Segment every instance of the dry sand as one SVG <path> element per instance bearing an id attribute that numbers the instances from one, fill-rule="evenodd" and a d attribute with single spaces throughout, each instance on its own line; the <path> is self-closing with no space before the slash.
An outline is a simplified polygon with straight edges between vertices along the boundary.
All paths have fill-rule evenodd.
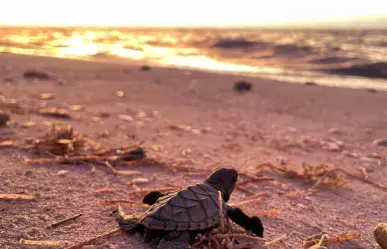
<path id="1" fill-rule="evenodd" d="M 81 105 L 86 109 L 77 113 L 81 115 L 80 120 L 61 120 L 32 114 L 11 114 L 12 122 L 6 127 L 0 127 L 0 138 L 37 138 L 49 130 L 48 122 L 64 122 L 72 125 L 77 132 L 83 133 L 108 147 L 119 147 L 141 141 L 145 142 L 144 147 L 153 155 L 157 155 L 168 160 L 185 157 L 195 159 L 191 164 L 181 165 L 202 168 L 212 168 L 220 166 L 230 166 L 246 172 L 253 172 L 260 163 L 285 158 L 290 166 L 296 168 L 304 162 L 314 165 L 328 163 L 357 174 L 361 174 L 360 167 L 366 167 L 371 181 L 387 185 L 386 147 L 378 147 L 372 143 L 375 139 L 387 137 L 387 92 L 372 93 L 360 90 L 301 85 L 251 78 L 171 68 L 153 68 L 148 72 L 139 71 L 139 65 L 106 64 L 18 55 L 0 54 L 1 95 L 19 100 L 24 106 L 35 107 L 43 104 L 69 109 L 69 105 Z M 127 192 L 134 188 L 126 183 L 136 177 L 130 176 L 115 176 L 99 165 L 93 171 L 91 165 L 29 165 L 22 160 L 32 154 L 15 149 L 0 148 L 0 193 L 19 193 L 39 195 L 36 201 L 0 201 L 0 248 L 23 248 L 19 243 L 20 238 L 36 240 L 60 240 L 75 243 L 117 227 L 113 217 L 109 215 L 114 206 L 99 206 L 97 200 L 102 199 L 129 199 Z M 332 236 L 347 233 L 360 233 L 362 238 L 350 242 L 329 244 L 327 248 L 377 248 L 372 235 L 372 228 L 378 222 L 386 222 L 386 192 L 352 179 L 342 188 L 335 190 L 320 188 L 312 196 L 287 197 L 290 192 L 311 187 L 300 180 L 291 180 L 281 175 L 263 171 L 264 175 L 275 177 L 276 181 L 249 184 L 248 188 L 252 191 L 265 194 L 258 203 L 244 205 L 244 209 L 250 212 L 279 209 L 282 214 L 274 217 L 261 217 L 265 227 L 265 237 L 269 240 L 286 233 L 289 237 L 273 248 L 301 248 L 302 240 L 316 233 L 324 232 Z M 173 174 L 163 168 L 144 166 L 135 166 L 148 178 L 155 176 L 156 180 L 140 187 L 160 187 L 170 183 L 185 185 L 201 182 L 202 178 L 179 173 Z M 124 233 L 107 239 L 102 239 L 85 248 L 148 248 L 135 238 Z M 32 80 L 23 78 L 23 72 L 28 69 L 36 69 L 53 74 L 63 80 Z M 239 94 L 232 91 L 233 82 L 244 79 L 253 83 L 253 91 L 245 94 Z M 200 134 L 171 130 L 167 125 L 171 123 L 188 125 L 201 131 Z M 80 213 L 81 217 L 76 220 L 51 229 L 44 229 L 50 223 Z M 246 195 L 236 190 L 232 197 L 231 203 L 249 199 Z M 331 151 L 320 141 L 330 141 L 332 150 L 336 143 L 343 146 L 342 151 Z M 39 101 L 39 94 L 48 92 L 54 94 L 54 100 Z M 105 188 L 116 189 L 113 193 L 96 194 L 96 190 Z M 238 144 L 241 150 L 226 149 L 221 144 Z M 20 124 L 33 120 L 37 125 L 23 129 Z M 123 114 L 132 116 L 134 121 L 124 121 L 117 117 Z M 144 209 L 124 206 L 126 214 Z M 135 117 L 140 110 L 147 114 L 147 118 Z M 99 118 L 101 112 L 108 112 L 111 117 Z M 59 170 L 68 170 L 66 175 L 57 176 Z M 116 91 L 124 91 L 125 97 L 117 97 Z M 312 141 L 310 146 L 300 146 L 303 142 Z M 159 151 L 155 151 L 152 145 L 161 145 Z M 107 130 L 111 136 L 102 136 Z"/>

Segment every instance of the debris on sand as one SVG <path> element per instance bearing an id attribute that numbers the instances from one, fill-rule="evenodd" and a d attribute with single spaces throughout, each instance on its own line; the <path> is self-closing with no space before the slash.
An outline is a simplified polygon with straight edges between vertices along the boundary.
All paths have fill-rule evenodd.
<path id="1" fill-rule="evenodd" d="M 85 149 L 85 145 L 86 141 L 79 135 L 74 133 L 72 126 L 64 124 L 57 124 L 52 126 L 51 130 L 44 137 L 40 139 L 34 140 L 31 145 L 32 145 L 31 149 L 38 154 L 48 154 L 57 156 L 64 155 L 71 153 L 82 153 Z"/>
<path id="2" fill-rule="evenodd" d="M 36 197 L 32 195 L 20 194 L 0 194 L 0 200 L 35 200 L 36 198 Z"/>
<path id="3" fill-rule="evenodd" d="M 57 172 L 56 175 L 59 176 L 63 176 L 67 174 L 68 172 L 68 170 L 61 170 Z"/>
<path id="4" fill-rule="evenodd" d="M 306 183 L 314 183 L 310 190 L 313 190 L 320 186 L 324 186 L 330 188 L 338 188 L 343 186 L 346 182 L 346 178 L 351 178 L 357 180 L 375 187 L 382 191 L 387 192 L 387 187 L 367 179 L 362 176 L 357 175 L 346 171 L 342 169 L 338 168 L 334 165 L 320 164 L 322 165 L 313 166 L 306 163 L 302 163 L 303 171 L 300 172 L 286 167 L 277 165 L 270 163 L 261 163 L 257 168 L 259 173 L 263 168 L 268 168 L 273 171 L 281 173 L 285 176 L 292 179 L 304 179 Z"/>
<path id="5" fill-rule="evenodd" d="M 156 191 L 165 192 L 178 190 L 179 189 L 184 187 L 180 186 L 177 186 L 175 187 L 165 187 L 161 188 L 143 189 L 140 188 L 135 190 L 128 193 L 129 196 L 138 195 L 142 195 L 147 193 Z"/>
<path id="6" fill-rule="evenodd" d="M 240 152 L 241 150 L 242 152 L 242 148 L 240 144 L 238 143 L 223 143 L 222 146 L 222 148 L 226 149 Z"/>
<path id="7" fill-rule="evenodd" d="M 0 96 L 0 110 L 18 114 L 23 114 L 27 111 L 25 109 L 20 106 L 19 102 L 15 99 L 8 99 L 3 96 Z"/>
<path id="8" fill-rule="evenodd" d="M 249 213 L 250 216 L 267 217 L 272 217 L 279 216 L 281 214 L 281 210 L 277 209 L 270 209 L 272 210 L 267 210 L 252 212 L 254 213 Z"/>
<path id="9" fill-rule="evenodd" d="M 271 163 L 264 163 L 257 166 L 258 173 L 265 168 L 269 168 L 270 170 L 284 174 L 286 177 L 294 179 L 304 179 L 308 183 L 315 183 L 319 182 L 318 186 L 319 185 L 323 185 L 332 188 L 336 188 L 344 185 L 346 181 L 345 180 L 345 176 L 340 175 L 336 173 L 327 175 L 327 173 L 332 171 L 335 168 L 334 165 L 329 165 L 323 164 L 315 166 L 310 165 L 306 163 L 302 163 L 303 171 L 298 171 L 290 169 L 288 167 L 276 165 Z M 320 178 L 324 177 L 324 179 Z"/>
<path id="10" fill-rule="evenodd" d="M 235 82 L 234 87 L 233 86 L 234 91 L 242 93 L 248 92 L 252 90 L 252 84 L 246 81 L 242 80 L 243 81 L 239 81 Z"/>
<path id="11" fill-rule="evenodd" d="M 374 237 L 377 242 L 382 249 L 387 249 L 387 223 L 379 223 L 374 227 L 373 231 Z"/>
<path id="12" fill-rule="evenodd" d="M 54 95 L 51 93 L 41 93 L 39 96 L 40 99 L 43 100 L 49 100 L 54 99 Z"/>
<path id="13" fill-rule="evenodd" d="M 53 76 L 45 72 L 36 70 L 28 70 L 23 73 L 24 78 L 31 79 L 48 80 L 50 80 L 54 78 Z"/>
<path id="14" fill-rule="evenodd" d="M 316 242 L 315 238 L 309 238 L 303 241 L 303 246 L 305 247 L 309 247 L 309 249 L 317 249 L 321 247 L 312 247 L 316 245 L 317 245 L 321 246 L 322 244 L 342 242 L 352 240 L 358 239 L 362 236 L 359 234 L 343 234 L 335 237 L 329 237 L 326 235 L 322 235 L 322 236 L 319 242 Z"/>
<path id="15" fill-rule="evenodd" d="M 140 158 L 139 151 L 144 149 L 140 148 L 142 147 L 134 148 L 130 146 L 126 148 L 119 148 L 123 150 L 118 149 L 115 151 L 111 151 L 108 153 L 95 152 L 80 154 L 72 153 L 68 153 L 63 156 L 57 156 L 53 158 L 37 158 L 25 159 L 26 162 L 31 163 L 61 163 L 59 164 L 68 163 L 79 163 L 92 162 L 99 163 L 106 166 L 105 161 L 113 162 L 113 164 L 123 163 L 132 164 L 130 165 L 139 164 L 147 162 Z M 133 175 L 132 173 L 129 175 Z"/>
<path id="16" fill-rule="evenodd" d="M 135 178 L 133 179 L 127 183 L 128 185 L 139 184 L 145 183 L 149 183 L 152 179 L 144 178 Z"/>
<path id="17" fill-rule="evenodd" d="M 75 215 L 65 219 L 59 221 L 51 224 L 46 227 L 46 229 L 51 228 L 53 228 L 65 223 L 69 221 L 70 221 L 74 220 L 82 216 L 82 214 L 78 214 L 76 215 Z"/>
<path id="18" fill-rule="evenodd" d="M 168 126 L 170 129 L 184 132 L 185 131 L 191 131 L 192 129 L 192 127 L 184 124 L 169 124 Z"/>
<path id="19" fill-rule="evenodd" d="M 306 82 L 305 85 L 310 86 L 316 86 L 318 85 L 314 82 Z"/>
<path id="20" fill-rule="evenodd" d="M 125 93 L 122 91 L 118 91 L 117 90 L 116 95 L 121 98 L 125 96 Z"/>
<path id="21" fill-rule="evenodd" d="M 105 161 L 105 165 L 111 170 L 113 174 L 118 175 L 124 175 L 129 176 L 138 175 L 142 175 L 142 172 L 141 171 L 127 170 L 118 170 L 113 167 L 108 161 Z"/>
<path id="22" fill-rule="evenodd" d="M 140 201 L 127 200 L 115 199 L 113 200 L 98 200 L 98 204 L 101 205 L 110 205 L 123 204 L 127 204 L 133 206 L 143 206 L 147 207 L 149 206 L 145 204 Z"/>
<path id="23" fill-rule="evenodd" d="M 143 148 L 138 144 L 125 147 L 109 149 L 105 149 L 98 143 L 92 140 L 74 132 L 72 126 L 64 124 L 57 124 L 52 127 L 51 131 L 42 138 L 26 142 L 6 141 L 8 143 L 1 146 L 10 146 L 30 150 L 39 155 L 49 156 L 51 157 L 29 158 L 25 159 L 25 162 L 38 164 L 45 163 L 57 163 L 61 164 L 66 163 L 97 163 L 106 167 L 114 174 L 131 176 L 136 175 L 141 175 L 143 172 L 131 170 L 116 170 L 111 164 L 115 165 L 119 164 L 126 165 L 136 165 L 140 164 L 151 165 L 164 165 L 163 163 L 158 161 L 155 159 L 147 157 Z"/>
<path id="24" fill-rule="evenodd" d="M 20 145 L 17 141 L 13 140 L 4 140 L 0 142 L 0 148 L 16 148 L 20 146 Z"/>
<path id="25" fill-rule="evenodd" d="M 380 139 L 375 140 L 374 139 L 373 144 L 378 146 L 382 146 L 386 147 L 387 145 L 387 138 L 382 138 Z"/>
<path id="26" fill-rule="evenodd" d="M 368 92 L 371 93 L 377 93 L 378 91 L 376 89 L 370 88 L 365 90 Z"/>
<path id="27" fill-rule="evenodd" d="M 29 128 L 34 126 L 37 124 L 33 121 L 26 121 L 28 122 L 23 122 L 25 123 L 21 124 L 21 127 L 25 128 Z"/>
<path id="28" fill-rule="evenodd" d="M 0 126 L 5 126 L 10 119 L 10 115 L 0 110 Z"/>
<path id="29" fill-rule="evenodd" d="M 83 106 L 79 105 L 71 105 L 70 108 L 72 111 L 81 111 L 85 109 Z"/>
<path id="30" fill-rule="evenodd" d="M 118 115 L 118 119 L 122 120 L 123 121 L 132 122 L 134 120 L 132 116 L 123 114 L 119 114 L 121 115 Z"/>
<path id="31" fill-rule="evenodd" d="M 63 109 L 61 109 L 54 107 L 51 107 L 47 108 L 43 108 L 38 111 L 40 115 L 52 117 L 59 118 L 67 119 L 71 119 L 72 117 L 72 115 L 67 111 Z"/>
<path id="32" fill-rule="evenodd" d="M 22 245 L 27 245 L 37 247 L 37 246 L 52 247 L 62 247 L 67 244 L 67 243 L 59 241 L 42 241 L 30 240 L 20 239 L 19 243 Z"/>
<path id="33" fill-rule="evenodd" d="M 119 234 L 121 231 L 120 227 L 115 229 L 111 230 L 102 234 L 96 236 L 81 242 L 65 248 L 66 249 L 79 249 L 86 245 L 88 245 L 97 240 L 102 238 L 106 238 L 111 236 L 114 235 Z"/>

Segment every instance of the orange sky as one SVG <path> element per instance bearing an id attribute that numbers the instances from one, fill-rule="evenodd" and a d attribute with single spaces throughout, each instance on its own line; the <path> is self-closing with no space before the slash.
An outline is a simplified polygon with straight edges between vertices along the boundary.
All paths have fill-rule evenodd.
<path id="1" fill-rule="evenodd" d="M 326 0 L 322 1 L 304 0 L 269 0 L 265 1 L 253 0 L 149 0 L 68 0 L 64 1 L 54 0 L 8 0 L 1 3 L 0 25 L 7 25 L 118 25 L 151 26 L 218 26 L 263 25 L 280 24 L 292 22 L 307 22 L 333 20 L 338 20 L 355 17 L 366 16 L 370 17 L 383 15 L 387 17 L 387 0 L 369 0 L 365 1 L 355 0 Z"/>

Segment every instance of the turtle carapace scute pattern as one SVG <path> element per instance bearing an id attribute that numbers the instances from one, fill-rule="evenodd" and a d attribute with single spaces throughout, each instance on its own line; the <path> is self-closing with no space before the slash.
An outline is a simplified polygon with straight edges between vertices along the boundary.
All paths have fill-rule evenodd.
<path id="1" fill-rule="evenodd" d="M 203 184 L 197 184 L 199 185 L 192 186 L 180 191 L 175 191 L 163 196 L 140 217 L 140 223 L 149 229 L 170 231 L 199 230 L 204 230 L 218 225 L 220 221 L 219 210 L 218 191 L 209 185 Z M 226 207 L 223 207 L 224 216 L 227 216 Z"/>

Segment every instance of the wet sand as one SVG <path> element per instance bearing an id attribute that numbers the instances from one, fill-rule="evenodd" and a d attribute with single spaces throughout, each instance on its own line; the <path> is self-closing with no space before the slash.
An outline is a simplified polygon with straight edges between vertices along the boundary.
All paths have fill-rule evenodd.
<path id="1" fill-rule="evenodd" d="M 75 130 L 108 147 L 119 147 L 143 141 L 146 149 L 151 154 L 170 161 L 180 158 L 190 158 L 193 162 L 180 165 L 208 169 L 221 166 L 234 167 L 243 172 L 255 172 L 258 165 L 264 162 L 285 162 L 291 169 L 300 169 L 303 162 L 313 165 L 324 163 L 333 164 L 352 173 L 361 175 L 361 167 L 366 169 L 369 181 L 387 185 L 387 149 L 373 144 L 374 139 L 387 138 L 387 92 L 372 93 L 362 90 L 313 86 L 181 69 L 152 67 L 151 71 L 140 71 L 140 65 L 107 64 L 8 54 L 0 54 L 1 96 L 17 99 L 24 107 L 53 106 L 70 110 L 69 105 L 82 105 L 86 110 L 76 112 L 81 118 L 74 120 L 63 120 L 41 116 L 33 113 L 19 114 L 11 113 L 11 123 L 6 127 L 0 127 L 1 140 L 17 138 L 34 138 L 44 135 L 50 128 L 49 123 L 63 122 L 72 125 Z M 117 227 L 109 213 L 115 206 L 98 206 L 98 199 L 129 199 L 127 193 L 134 188 L 126 183 L 137 176 L 112 175 L 105 167 L 85 165 L 31 165 L 24 162 L 23 158 L 34 156 L 18 149 L 0 148 L 0 193 L 19 193 L 39 195 L 36 201 L 0 201 L 0 248 L 23 248 L 19 243 L 20 238 L 36 240 L 63 240 L 72 244 Z M 280 174 L 264 171 L 264 175 L 274 177 L 276 181 L 255 183 L 245 186 L 253 192 L 265 193 L 258 203 L 245 205 L 244 209 L 249 212 L 280 209 L 281 215 L 261 218 L 265 227 L 265 237 L 269 240 L 286 233 L 289 238 L 270 248 L 299 248 L 303 239 L 320 232 L 334 236 L 345 233 L 360 233 L 362 238 L 350 242 L 330 244 L 327 248 L 378 248 L 372 237 L 372 228 L 378 222 L 386 222 L 386 192 L 355 180 L 348 181 L 345 187 L 334 190 L 321 188 L 313 195 L 289 197 L 288 193 L 312 187 L 301 180 L 289 179 Z M 204 178 L 178 172 L 174 174 L 160 167 L 138 166 L 132 168 L 143 172 L 143 177 L 156 179 L 140 186 L 144 188 L 162 187 L 172 182 L 178 186 L 198 183 Z M 147 248 L 134 237 L 121 234 L 103 239 L 83 248 Z M 32 80 L 23 78 L 23 71 L 34 69 L 54 74 L 55 80 Z M 246 80 L 254 84 L 251 92 L 240 94 L 231 89 L 237 80 Z M 81 218 L 52 229 L 44 229 L 50 223 L 82 212 Z M 177 131 L 169 128 L 169 124 L 185 124 L 195 131 Z M 248 200 L 246 194 L 236 190 L 230 202 Z M 48 93 L 55 95 L 53 100 L 39 100 L 39 93 Z M 127 214 L 144 208 L 123 205 Z M 95 191 L 106 188 L 115 189 L 112 193 L 99 194 Z M 37 124 L 25 129 L 21 124 L 31 120 Z M 118 115 L 130 115 L 134 121 L 122 120 Z M 68 170 L 65 175 L 56 175 L 60 170 Z M 116 91 L 124 91 L 124 97 L 118 97 Z M 101 117 L 101 112 L 108 113 L 109 117 Z"/>

